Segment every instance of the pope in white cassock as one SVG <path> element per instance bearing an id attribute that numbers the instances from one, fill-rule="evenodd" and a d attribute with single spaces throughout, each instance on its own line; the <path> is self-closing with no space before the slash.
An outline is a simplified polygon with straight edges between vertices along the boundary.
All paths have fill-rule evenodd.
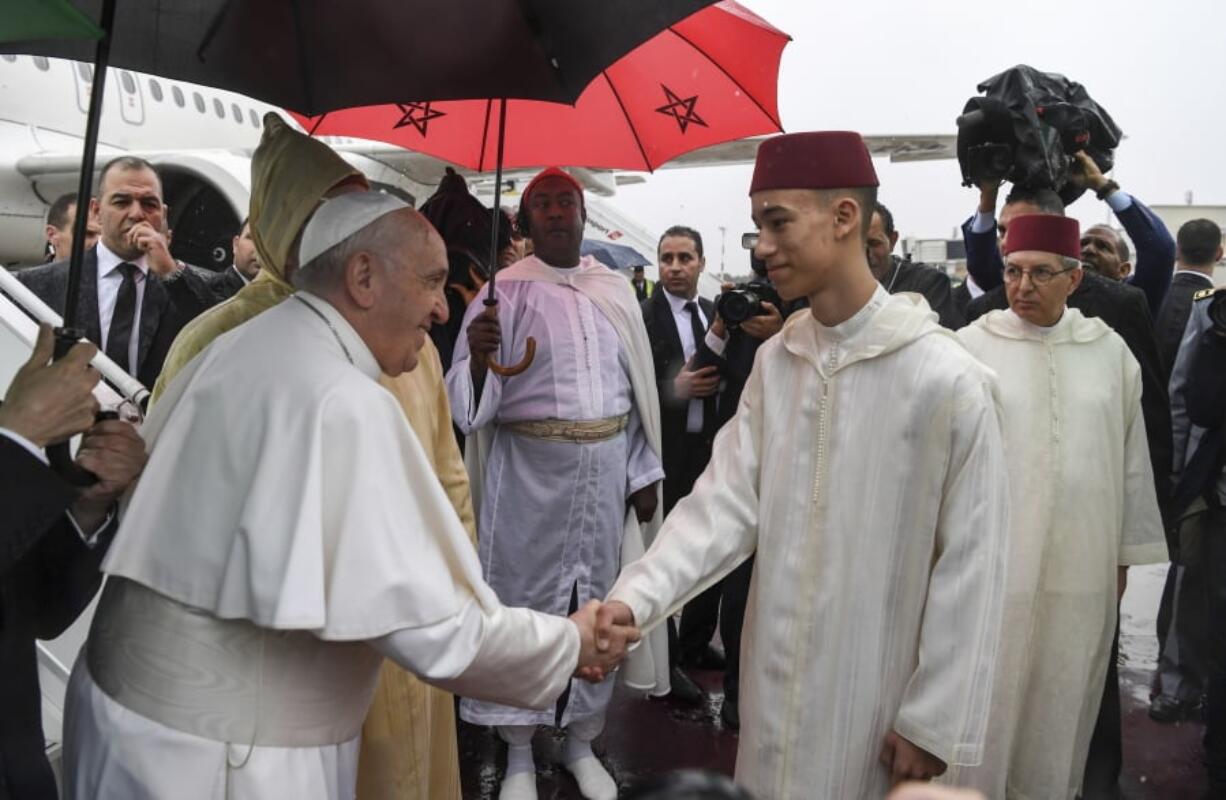
<path id="1" fill-rule="evenodd" d="M 580 252 L 585 216 L 581 186 L 566 172 L 552 167 L 535 177 L 523 193 L 518 223 L 534 244 L 534 254 L 497 273 L 497 311 L 475 301 L 467 311 L 447 381 L 454 421 L 470 437 L 466 453 L 478 519 L 478 551 L 485 577 L 503 603 L 561 615 L 607 593 L 624 562 L 642 553 L 640 525 L 656 518 L 661 465 L 658 407 L 653 364 L 642 316 L 629 281 Z M 600 684 L 574 683 L 564 709 L 533 710 L 467 696 L 460 705 L 463 720 L 496 727 L 509 746 L 507 771 L 500 790 L 502 800 L 523 800 L 537 797 L 531 739 L 536 725 L 560 725 L 568 731 L 564 762 L 588 800 L 614 800 L 618 788 L 591 750 L 590 742 L 601 732 L 615 682 L 611 677 Z M 536 341 L 536 357 L 527 371 L 507 378 L 487 368 L 487 357 L 509 365 L 523 358 L 529 338 Z M 647 689 L 655 682 L 653 669 L 644 677 Z"/>
<path id="2" fill-rule="evenodd" d="M 982 756 L 1000 619 L 1007 530 L 1007 481 L 993 375 L 969 355 L 917 294 L 888 295 L 872 277 L 864 246 L 878 182 L 868 153 L 858 133 L 789 134 L 764 141 L 758 152 L 750 196 L 759 238 L 755 251 L 784 300 L 807 296 L 811 309 L 791 315 L 782 332 L 762 345 L 735 418 L 717 435 L 710 464 L 689 495 L 674 508 L 647 554 L 621 574 L 599 616 L 598 642 L 605 624 L 635 621 L 645 629 L 657 624 L 757 551 L 742 645 L 742 718 L 735 778 L 757 796 L 774 800 L 880 798 L 899 780 L 931 778 L 951 764 L 975 764 Z"/>
<path id="3" fill-rule="evenodd" d="M 1140 368 L 1121 338 L 1102 322 L 1064 304 L 1082 278 L 1078 221 L 1060 216 L 1028 215 L 1012 219 L 1004 245 L 1006 290 L 1010 308 L 985 315 L 958 334 L 969 350 L 997 373 L 1000 384 L 1012 503 L 1004 631 L 995 688 L 992 718 L 984 764 L 946 776 L 951 783 L 977 787 L 993 798 L 1055 800 L 1077 797 L 1102 696 L 1127 565 L 1167 561 L 1142 412 Z"/>
<path id="4" fill-rule="evenodd" d="M 66 795 L 71 798 L 351 798 L 355 788 L 359 735 L 384 656 L 450 692 L 531 707 L 550 707 L 579 665 L 610 669 L 610 659 L 593 660 L 591 607 L 569 619 L 504 607 L 483 580 L 471 545 L 395 398 L 376 382 L 381 372 L 394 376 L 413 368 L 430 325 L 447 317 L 442 288 L 448 269 L 442 242 L 420 215 L 391 197 L 364 191 L 325 201 L 304 230 L 294 297 L 216 339 L 173 380 L 144 427 L 152 455 L 102 569 L 110 575 L 85 650 L 75 666 L 68 693 L 65 737 Z"/>

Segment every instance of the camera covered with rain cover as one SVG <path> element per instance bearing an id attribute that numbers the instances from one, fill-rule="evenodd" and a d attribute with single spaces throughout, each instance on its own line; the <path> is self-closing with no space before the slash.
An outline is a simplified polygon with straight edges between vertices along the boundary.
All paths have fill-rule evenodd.
<path id="1" fill-rule="evenodd" d="M 716 311 L 730 329 L 734 329 L 753 317 L 765 315 L 769 313 L 761 304 L 767 302 L 780 309 L 782 301 L 773 285 L 765 278 L 756 277 L 751 281 L 738 284 L 733 288 L 721 294 L 715 301 Z"/>
<path id="2" fill-rule="evenodd" d="M 1084 150 L 1104 174 L 1113 167 L 1113 154 L 1123 134 L 1103 108 L 1093 101 L 1083 86 L 1058 74 L 1042 72 L 1027 65 L 1018 65 L 980 83 L 977 88 L 984 95 L 970 98 L 958 119 L 957 153 L 964 185 L 974 186 L 984 181 L 1006 181 L 1028 189 L 1048 188 L 1056 191 L 1067 206 L 1083 194 L 1085 188 L 1069 180 L 1076 152 Z"/>

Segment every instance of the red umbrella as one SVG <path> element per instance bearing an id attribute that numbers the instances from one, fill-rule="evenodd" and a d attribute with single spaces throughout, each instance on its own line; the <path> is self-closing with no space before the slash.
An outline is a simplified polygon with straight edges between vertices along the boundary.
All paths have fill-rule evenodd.
<path id="1" fill-rule="evenodd" d="M 481 171 L 496 167 L 495 197 L 500 196 L 502 170 L 554 164 L 600 168 L 652 170 L 680 154 L 709 145 L 781 130 L 777 106 L 777 76 L 782 50 L 791 38 L 733 0 L 723 0 L 671 25 L 605 69 L 587 86 L 574 105 L 511 99 L 436 101 L 424 97 L 395 104 L 344 109 L 313 117 L 290 112 L 311 134 L 379 140 Z M 508 367 L 489 362 L 490 369 L 505 377 L 523 372 L 534 358 L 535 341 L 527 339 L 525 357 L 519 364 Z M 490 263 L 496 263 L 496 241 L 500 216 L 495 203 Z M 496 306 L 492 272 L 485 303 Z"/>
<path id="2" fill-rule="evenodd" d="M 669 27 L 601 72 L 572 106 L 538 101 L 507 100 L 503 167 L 522 168 L 555 164 L 601 168 L 652 170 L 679 154 L 712 144 L 781 130 L 777 106 L 777 74 L 782 51 L 790 37 L 737 3 L 726 0 L 701 10 Z M 500 100 L 433 101 L 424 97 L 411 102 L 346 109 L 315 117 L 290 112 L 313 135 L 344 136 L 382 141 L 483 172 L 498 164 Z"/>

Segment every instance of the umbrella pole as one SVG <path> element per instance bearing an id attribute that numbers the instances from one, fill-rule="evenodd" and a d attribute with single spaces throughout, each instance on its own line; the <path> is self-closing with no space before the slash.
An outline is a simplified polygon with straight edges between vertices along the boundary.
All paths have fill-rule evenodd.
<path id="1" fill-rule="evenodd" d="M 495 292 L 495 280 L 498 269 L 498 235 L 502 216 L 500 202 L 504 154 L 506 119 L 506 98 L 501 98 L 500 102 L 496 166 L 496 177 L 492 208 L 493 215 L 490 254 L 490 272 L 487 295 L 483 302 L 487 308 L 496 307 L 498 303 Z M 509 366 L 504 366 L 497 363 L 492 353 L 488 356 L 486 362 L 489 369 L 500 376 L 508 377 L 520 374 L 530 366 L 534 359 L 537 341 L 532 337 L 528 337 L 525 343 L 525 354 L 519 363 Z"/>
<path id="2" fill-rule="evenodd" d="M 103 35 L 97 44 L 78 189 L 62 327 L 56 330 L 55 359 L 62 358 L 76 342 L 85 337 L 85 332 L 78 327 L 77 318 L 86 229 L 89 210 L 100 118 L 104 97 L 105 82 L 115 11 L 116 0 L 104 0 L 100 20 Z M 49 462 L 65 481 L 80 488 L 95 484 L 98 477 L 74 464 L 68 441 L 46 447 Z M 111 411 L 108 416 L 118 418 Z"/>
<path id="3" fill-rule="evenodd" d="M 98 39 L 84 142 L 80 177 L 78 185 L 76 209 L 62 328 L 57 343 L 57 358 L 68 350 L 76 340 L 83 338 L 84 334 L 77 326 L 78 301 L 95 160 L 115 10 L 116 0 L 104 0 L 100 21 L 103 37 Z"/>

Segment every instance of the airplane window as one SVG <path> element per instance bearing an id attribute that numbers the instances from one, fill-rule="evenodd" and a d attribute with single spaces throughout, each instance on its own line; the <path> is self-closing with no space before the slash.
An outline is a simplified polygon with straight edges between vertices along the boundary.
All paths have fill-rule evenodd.
<path id="1" fill-rule="evenodd" d="M 162 101 L 164 96 L 162 88 L 157 80 L 150 78 L 149 83 L 150 92 L 154 100 L 158 102 Z"/>
<path id="2" fill-rule="evenodd" d="M 243 116 L 242 111 L 239 106 L 234 102 L 231 107 L 232 114 L 234 118 L 237 123 L 242 124 L 244 120 Z"/>
<path id="3" fill-rule="evenodd" d="M 49 71 L 49 62 L 47 58 L 40 56 L 33 56 L 33 62 L 37 68 L 42 71 Z"/>
<path id="4" fill-rule="evenodd" d="M 213 103 L 214 109 L 217 116 L 221 119 L 225 119 L 225 111 L 223 103 L 218 99 L 214 97 Z"/>
<path id="5" fill-rule="evenodd" d="M 193 100 L 198 112 L 203 113 L 205 112 L 205 103 L 203 98 L 199 92 L 193 92 Z"/>
<path id="6" fill-rule="evenodd" d="M 1 58 L 5 61 L 12 63 L 16 61 L 16 55 L 10 54 L 4 53 L 6 54 L 0 54 L 0 58 Z"/>
<path id="7" fill-rule="evenodd" d="M 89 65 L 77 61 L 77 70 L 82 80 L 87 82 L 92 81 L 92 72 Z"/>
<path id="8" fill-rule="evenodd" d="M 131 74 L 125 71 L 120 72 L 121 81 L 124 91 L 129 94 L 134 94 L 137 88 L 134 80 Z"/>
<path id="9" fill-rule="evenodd" d="M 185 101 L 183 93 L 179 87 L 172 85 L 171 89 L 173 98 L 177 106 L 181 108 L 185 106 Z"/>
<path id="10" fill-rule="evenodd" d="M 260 128 L 260 121 L 254 110 L 250 109 L 248 111 L 249 115 L 249 119 L 253 127 Z"/>

